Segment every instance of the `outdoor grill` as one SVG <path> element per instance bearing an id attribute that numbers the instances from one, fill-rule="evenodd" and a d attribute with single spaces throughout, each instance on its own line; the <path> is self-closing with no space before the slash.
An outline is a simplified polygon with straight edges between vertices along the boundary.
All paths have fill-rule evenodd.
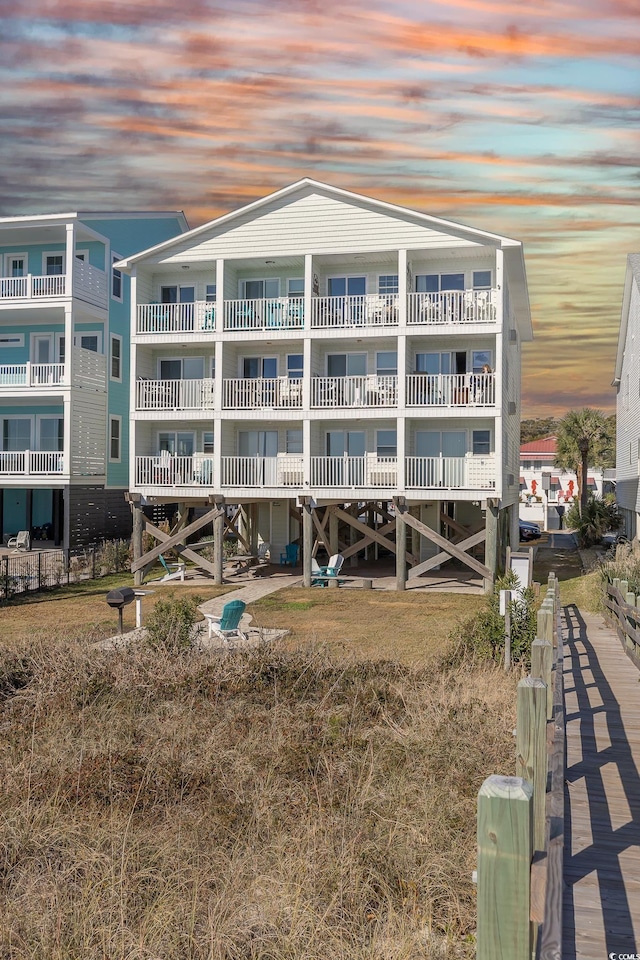
<path id="1" fill-rule="evenodd" d="M 130 587 L 122 587 L 120 588 L 111 590 L 106 597 L 106 601 L 109 606 L 118 610 L 119 622 L 119 633 L 123 634 L 123 611 L 124 607 L 136 599 L 136 593 L 134 589 Z"/>

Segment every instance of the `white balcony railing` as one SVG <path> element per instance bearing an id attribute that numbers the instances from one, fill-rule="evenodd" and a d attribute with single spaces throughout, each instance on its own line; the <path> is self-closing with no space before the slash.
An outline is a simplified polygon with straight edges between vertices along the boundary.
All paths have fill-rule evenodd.
<path id="1" fill-rule="evenodd" d="M 161 303 L 140 304 L 137 308 L 137 315 L 136 333 L 141 334 L 185 333 L 211 331 L 215 331 L 215 303 L 197 301 L 190 303 L 165 304 Z"/>
<path id="2" fill-rule="evenodd" d="M 56 475 L 64 473 L 64 458 L 62 452 L 39 451 L 27 451 L 0 452 L 0 475 L 5 476 L 16 475 L 20 476 L 37 475 Z"/>
<path id="3" fill-rule="evenodd" d="M 496 323 L 497 290 L 466 290 L 464 291 L 444 291 L 437 293 L 410 293 L 407 299 L 407 323 L 411 325 Z"/>
<path id="4" fill-rule="evenodd" d="M 210 486 L 213 482 L 213 455 L 199 454 L 191 456 L 175 456 L 165 453 L 153 456 L 136 456 L 135 461 L 135 482 L 137 486 L 158 486 L 169 487 L 192 486 Z"/>
<path id="5" fill-rule="evenodd" d="M 397 405 L 398 399 L 397 391 L 398 385 L 398 377 L 391 375 L 386 376 L 367 375 L 362 376 L 328 377 L 316 377 L 311 382 L 311 406 L 316 408 L 365 407 L 393 407 Z"/>
<path id="6" fill-rule="evenodd" d="M 334 328 L 380 326 L 395 326 L 399 323 L 398 302 L 398 294 L 379 295 L 375 294 L 313 298 L 312 305 L 311 327 L 316 328 Z"/>
<path id="7" fill-rule="evenodd" d="M 280 409 L 300 408 L 302 404 L 302 379 L 279 378 L 229 379 L 223 380 L 223 390 L 222 405 L 223 409 L 233 410 L 269 408 Z"/>
<path id="8" fill-rule="evenodd" d="M 26 364 L 20 364 L 0 365 L 0 388 L 7 387 L 24 386 L 35 387 L 42 386 L 46 387 L 60 385 L 65 383 L 65 375 L 64 364 L 35 364 L 27 362 Z"/>
<path id="9" fill-rule="evenodd" d="M 495 373 L 477 374 L 432 374 L 420 373 L 407 376 L 406 406 L 448 406 L 457 407 L 480 406 L 495 406 Z"/>
<path id="10" fill-rule="evenodd" d="M 303 480 L 304 462 L 302 456 L 283 454 L 270 457 L 250 456 L 222 457 L 222 486 L 249 487 L 303 487 Z"/>
<path id="11" fill-rule="evenodd" d="M 426 489 L 439 488 L 462 489 L 494 489 L 496 484 L 495 456 L 491 455 L 481 456 L 468 455 L 464 457 L 407 457 L 405 463 L 405 485 L 407 489 Z"/>
<path id="12" fill-rule="evenodd" d="M 224 308 L 224 330 L 264 330 L 302 328 L 304 324 L 304 299 L 300 297 L 278 297 L 280 298 L 231 300 L 225 301 Z"/>
<path id="13" fill-rule="evenodd" d="M 137 380 L 136 385 L 136 410 L 212 410 L 214 406 L 214 379 L 177 380 Z"/>
<path id="14" fill-rule="evenodd" d="M 311 483 L 313 487 L 397 487 L 397 457 L 383 457 L 372 454 L 361 456 L 311 457 Z"/>
<path id="15" fill-rule="evenodd" d="M 37 299 L 64 296 L 66 291 L 66 275 L 36 276 L 29 274 L 22 277 L 0 278 L 0 300 L 13 299 Z"/>

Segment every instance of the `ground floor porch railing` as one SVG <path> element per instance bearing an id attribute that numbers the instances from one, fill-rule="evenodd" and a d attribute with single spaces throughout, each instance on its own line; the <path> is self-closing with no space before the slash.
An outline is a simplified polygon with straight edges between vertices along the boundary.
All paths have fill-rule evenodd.
<path id="1" fill-rule="evenodd" d="M 0 452 L 0 476 L 39 475 L 56 475 L 64 473 L 64 457 L 62 452 L 42 451 L 26 451 L 8 451 Z"/>

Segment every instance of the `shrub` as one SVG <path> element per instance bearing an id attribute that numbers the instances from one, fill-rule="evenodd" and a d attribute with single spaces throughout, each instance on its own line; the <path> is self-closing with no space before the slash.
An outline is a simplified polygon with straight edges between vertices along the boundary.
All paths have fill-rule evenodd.
<path id="1" fill-rule="evenodd" d="M 578 500 L 574 501 L 567 515 L 567 525 L 575 531 L 580 547 L 586 548 L 600 542 L 606 532 L 620 528 L 621 519 L 614 499 L 591 496 L 581 514 Z"/>
<path id="2" fill-rule="evenodd" d="M 131 546 L 127 541 L 119 540 L 105 541 L 97 554 L 96 561 L 97 568 L 103 575 L 116 572 L 123 572 L 129 569 L 131 562 Z"/>
<path id="3" fill-rule="evenodd" d="M 509 571 L 496 580 L 494 590 L 483 609 L 473 618 L 465 622 L 451 637 L 454 644 L 453 651 L 449 656 L 449 662 L 453 664 L 465 659 L 492 660 L 499 663 L 503 661 L 505 648 L 505 617 L 499 613 L 500 590 L 514 590 L 520 583 L 514 571 Z M 511 658 L 513 663 L 520 663 L 527 668 L 530 664 L 531 644 L 535 638 L 537 622 L 533 591 L 530 587 L 519 594 L 513 594 L 510 604 L 511 622 Z"/>
<path id="4" fill-rule="evenodd" d="M 191 648 L 194 629 L 198 616 L 197 606 L 203 600 L 199 597 L 176 597 L 158 600 L 147 618 L 146 626 L 147 634 L 147 642 L 155 649 L 173 653 Z"/>

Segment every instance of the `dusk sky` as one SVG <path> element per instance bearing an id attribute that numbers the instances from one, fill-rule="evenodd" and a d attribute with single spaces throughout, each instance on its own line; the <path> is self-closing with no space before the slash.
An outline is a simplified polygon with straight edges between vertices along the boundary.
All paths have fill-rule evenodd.
<path id="1" fill-rule="evenodd" d="M 192 227 L 305 176 L 524 241 L 535 336 L 523 356 L 523 416 L 554 414 L 585 404 L 613 411 L 616 396 L 611 387 L 627 252 L 640 252 L 640 0 L 339 0 L 128 0 L 0 0 L 0 215 L 79 210 L 184 209 Z"/>

